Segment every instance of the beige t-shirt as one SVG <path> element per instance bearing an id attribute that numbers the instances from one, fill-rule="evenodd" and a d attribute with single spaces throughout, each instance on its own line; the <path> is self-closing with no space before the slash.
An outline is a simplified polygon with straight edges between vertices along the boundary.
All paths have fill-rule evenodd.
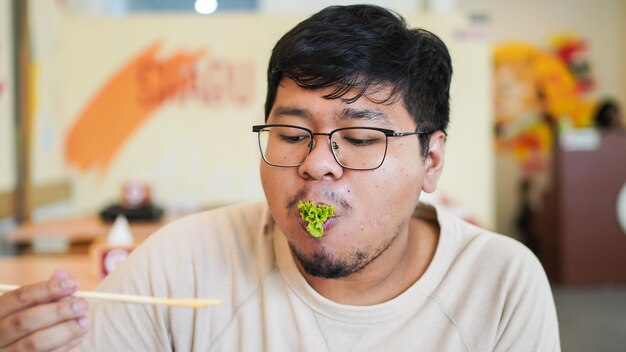
<path id="1" fill-rule="evenodd" d="M 91 331 L 80 349 L 89 351 L 428 351 L 560 351 L 560 346 L 555 308 L 547 279 L 540 264 L 532 253 L 516 241 L 478 228 L 437 209 L 421 204 L 415 212 L 438 220 L 441 231 L 435 255 L 424 275 L 411 287 L 391 301 L 371 306 L 347 306 L 328 300 L 309 286 L 296 267 L 284 236 L 271 220 L 266 203 L 248 203 L 197 214 L 169 224 L 146 240 L 98 289 L 103 291 L 156 296 L 217 298 L 223 302 L 220 306 L 197 310 L 159 306 L 104 303 L 95 305 Z"/>

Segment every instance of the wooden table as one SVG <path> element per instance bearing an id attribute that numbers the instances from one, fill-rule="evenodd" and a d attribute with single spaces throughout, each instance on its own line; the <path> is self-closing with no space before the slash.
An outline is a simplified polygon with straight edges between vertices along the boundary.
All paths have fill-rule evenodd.
<path id="1" fill-rule="evenodd" d="M 17 245 L 20 253 L 29 253 L 29 249 L 36 253 L 46 252 L 75 253 L 86 253 L 87 245 L 97 239 L 106 237 L 110 231 L 112 223 L 103 221 L 96 216 L 83 218 L 49 220 L 45 221 L 24 223 L 8 232 L 6 241 Z M 130 222 L 130 230 L 137 242 L 142 241 L 166 223 L 173 219 L 154 221 Z M 75 245 L 80 249 L 74 250 L 70 249 Z"/>
<path id="2" fill-rule="evenodd" d="M 111 229 L 112 223 L 103 221 L 97 217 L 88 217 L 84 218 L 62 219 L 24 223 L 12 230 L 7 235 L 6 240 L 11 243 L 30 243 L 35 240 L 42 237 L 51 238 L 55 237 L 64 238 L 74 242 L 92 241 L 96 238 L 106 236 Z M 141 240 L 145 238 L 165 224 L 169 220 L 162 220 L 150 222 L 129 222 L 131 231 L 137 240 Z"/>
<path id="3" fill-rule="evenodd" d="M 0 257 L 0 283 L 7 284 L 21 285 L 46 280 L 49 278 L 52 273 L 58 269 L 64 269 L 80 281 L 80 290 L 92 290 L 96 288 L 100 281 L 97 271 L 88 255 L 26 255 L 28 256 Z"/>

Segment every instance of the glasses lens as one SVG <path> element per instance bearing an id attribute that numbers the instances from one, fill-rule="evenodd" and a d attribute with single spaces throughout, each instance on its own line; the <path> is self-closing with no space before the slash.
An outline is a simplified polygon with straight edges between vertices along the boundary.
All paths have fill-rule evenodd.
<path id="1" fill-rule="evenodd" d="M 353 128 L 335 131 L 332 135 L 331 140 L 332 148 L 338 162 L 344 167 L 354 169 L 371 169 L 379 167 L 382 163 L 386 154 L 387 142 L 386 135 L 382 132 L 377 130 L 360 128 Z"/>
<path id="2" fill-rule="evenodd" d="M 259 142 L 263 158 L 267 163 L 277 166 L 297 166 L 302 164 L 309 152 L 309 146 L 311 141 L 311 137 L 308 131 L 295 127 L 277 127 L 267 127 L 259 131 Z"/>

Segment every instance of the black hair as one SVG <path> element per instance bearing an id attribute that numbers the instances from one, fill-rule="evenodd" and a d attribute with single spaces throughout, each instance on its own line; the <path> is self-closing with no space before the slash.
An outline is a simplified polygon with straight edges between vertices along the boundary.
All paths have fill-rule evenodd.
<path id="1" fill-rule="evenodd" d="M 329 6 L 297 25 L 280 39 L 273 49 L 268 66 L 268 86 L 265 107 L 265 120 L 269 117 L 281 79 L 286 76 L 300 86 L 307 89 L 335 88 L 324 97 L 328 99 L 343 99 L 348 102 L 353 102 L 370 92 L 392 87 L 392 92 L 387 99 L 375 103 L 393 103 L 397 96 L 401 97 L 407 110 L 415 120 L 419 129 L 433 132 L 439 130 L 445 133 L 449 122 L 449 91 L 452 72 L 451 60 L 445 44 L 435 35 L 427 30 L 408 27 L 403 17 L 398 14 L 377 6 L 369 5 Z M 420 141 L 423 156 L 428 155 L 428 134 L 421 134 Z M 358 93 L 353 96 L 345 95 L 356 88 Z"/>
<path id="2" fill-rule="evenodd" d="M 619 108 L 618 103 L 610 99 L 605 99 L 599 103 L 595 116 L 594 121 L 596 127 L 604 129 L 609 129 L 620 125 L 619 117 Z"/>

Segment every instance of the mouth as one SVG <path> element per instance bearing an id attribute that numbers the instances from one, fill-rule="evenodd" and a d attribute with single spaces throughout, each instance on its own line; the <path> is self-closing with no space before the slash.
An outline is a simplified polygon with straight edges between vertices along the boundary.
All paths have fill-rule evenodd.
<path id="1" fill-rule="evenodd" d="M 304 187 L 286 201 L 286 210 L 293 220 L 297 221 L 302 231 L 315 239 L 319 239 L 333 229 L 339 223 L 338 219 L 353 212 L 349 200 L 337 189 L 329 188 L 312 189 L 308 187 Z"/>
<path id="2" fill-rule="evenodd" d="M 298 215 L 298 222 L 300 226 L 303 231 L 304 232 L 315 239 L 318 239 L 324 236 L 328 235 L 329 231 L 334 227 L 338 220 L 338 217 L 336 216 L 331 217 L 325 220 L 322 225 L 323 231 L 323 235 L 318 237 L 312 236 L 308 230 L 307 228 L 309 224 L 307 221 L 302 219 L 300 215 Z"/>
<path id="3" fill-rule="evenodd" d="M 305 202 L 301 201 L 298 203 L 299 215 L 298 220 L 300 224 L 312 237 L 317 238 L 324 236 L 327 231 L 333 226 L 336 220 L 335 206 L 331 204 L 327 204 L 319 202 L 309 201 Z"/>

